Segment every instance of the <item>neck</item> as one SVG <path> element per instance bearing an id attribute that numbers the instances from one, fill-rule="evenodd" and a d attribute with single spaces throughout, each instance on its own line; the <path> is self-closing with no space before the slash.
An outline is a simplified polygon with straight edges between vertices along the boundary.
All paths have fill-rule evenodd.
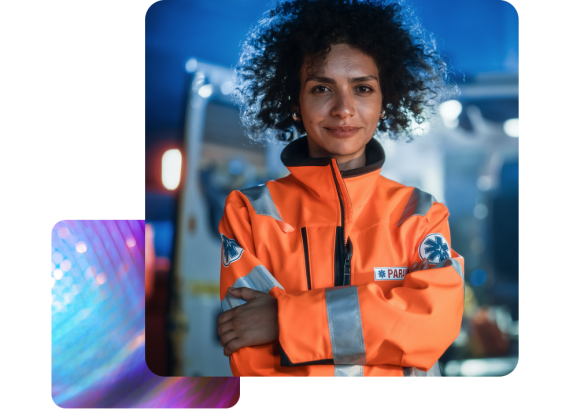
<path id="1" fill-rule="evenodd" d="M 362 167 L 366 165 L 366 159 L 365 150 L 363 150 L 363 152 L 357 157 L 342 162 L 337 158 L 333 155 L 337 161 L 338 166 L 339 170 L 348 170 L 357 168 Z"/>
<path id="2" fill-rule="evenodd" d="M 349 159 L 348 160 L 346 156 L 334 155 L 327 151 L 322 148 L 316 143 L 307 135 L 308 149 L 308 156 L 311 158 L 320 158 L 324 156 L 332 155 L 336 160 L 340 170 L 347 170 L 359 168 L 365 166 L 367 160 L 365 156 L 365 146 L 363 146 L 363 150 L 359 156 Z"/>

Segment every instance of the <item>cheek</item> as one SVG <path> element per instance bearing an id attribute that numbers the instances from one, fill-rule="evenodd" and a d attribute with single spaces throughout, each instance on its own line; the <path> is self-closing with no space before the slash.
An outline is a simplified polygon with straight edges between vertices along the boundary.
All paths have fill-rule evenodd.
<path id="1" fill-rule="evenodd" d="M 313 98 L 307 97 L 309 98 L 304 98 L 301 102 L 302 110 L 305 111 L 305 115 L 312 117 L 319 117 L 328 111 L 328 106 L 327 101 L 323 98 Z"/>
<path id="2" fill-rule="evenodd" d="M 371 100 L 366 103 L 361 105 L 361 116 L 369 128 L 370 127 L 376 127 L 380 117 L 381 109 L 381 100 L 377 101 L 378 100 Z"/>
<path id="3" fill-rule="evenodd" d="M 307 99 L 302 106 L 302 115 L 305 126 L 315 125 L 319 123 L 328 115 L 329 109 L 326 103 L 322 101 Z"/>

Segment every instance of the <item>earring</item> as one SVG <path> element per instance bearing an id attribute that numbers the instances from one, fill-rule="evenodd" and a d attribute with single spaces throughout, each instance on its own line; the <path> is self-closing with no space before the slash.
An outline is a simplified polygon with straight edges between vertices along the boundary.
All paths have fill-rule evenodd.
<path id="1" fill-rule="evenodd" d="M 385 109 L 380 115 L 380 119 L 384 119 L 386 118 L 386 114 Z"/>
<path id="2" fill-rule="evenodd" d="M 294 121 L 299 121 L 301 120 L 300 115 L 295 112 L 293 112 L 292 115 Z"/>

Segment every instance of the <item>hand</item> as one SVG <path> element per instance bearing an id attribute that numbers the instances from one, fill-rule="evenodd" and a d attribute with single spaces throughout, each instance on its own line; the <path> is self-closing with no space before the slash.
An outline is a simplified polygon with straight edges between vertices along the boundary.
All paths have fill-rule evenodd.
<path id="1" fill-rule="evenodd" d="M 243 347 L 266 344 L 277 340 L 279 333 L 277 302 L 276 298 L 271 295 L 244 287 L 240 288 L 233 288 L 229 287 L 228 292 L 232 296 L 248 301 L 247 303 L 232 309 L 221 314 L 218 318 L 218 334 L 220 338 L 220 342 L 224 349 L 224 355 L 229 356 Z"/>
<path id="2" fill-rule="evenodd" d="M 416 262 L 413 264 L 409 271 L 409 273 L 415 272 L 416 271 L 429 269 L 429 262 L 427 258 L 424 258 L 419 264 Z"/>

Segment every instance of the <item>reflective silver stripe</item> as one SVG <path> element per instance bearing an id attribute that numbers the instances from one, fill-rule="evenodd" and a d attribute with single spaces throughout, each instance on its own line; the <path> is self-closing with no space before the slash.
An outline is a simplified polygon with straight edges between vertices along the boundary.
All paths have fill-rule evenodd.
<path id="1" fill-rule="evenodd" d="M 463 282 L 463 301 L 465 298 L 465 283 L 464 276 L 461 264 L 455 259 L 450 258 L 444 260 L 437 264 L 434 268 L 436 268 L 452 266 L 461 278 L 462 278 Z"/>
<path id="2" fill-rule="evenodd" d="M 239 191 L 247 197 L 255 211 L 259 215 L 264 215 L 269 216 L 279 221 L 283 221 L 283 220 L 272 198 L 268 187 L 264 184 L 262 185 L 249 188 Z"/>
<path id="3" fill-rule="evenodd" d="M 341 377 L 346 376 L 344 377 L 351 376 L 363 376 L 363 366 L 359 365 L 344 365 L 340 364 L 342 365 L 335 365 L 335 369 L 334 374 L 335 377 L 339 376 Z"/>
<path id="4" fill-rule="evenodd" d="M 460 277 L 464 279 L 464 275 L 463 273 L 461 264 L 455 259 L 450 258 L 448 259 L 442 260 L 441 262 L 437 264 L 434 268 L 438 268 L 452 266 L 458 274 Z"/>
<path id="5" fill-rule="evenodd" d="M 439 365 L 437 361 L 427 372 L 419 370 L 419 369 L 411 367 L 403 367 L 403 373 L 404 377 L 408 377 L 412 376 L 417 377 L 440 377 L 441 375 Z"/>
<path id="6" fill-rule="evenodd" d="M 433 203 L 437 201 L 432 195 L 417 188 L 416 187 L 413 191 L 407 204 L 398 223 L 398 228 L 402 224 L 408 219 L 413 216 L 418 215 L 424 216 L 431 208 Z"/>
<path id="7" fill-rule="evenodd" d="M 248 274 L 242 277 L 238 278 L 232 286 L 236 288 L 245 287 L 266 293 L 267 293 L 274 287 L 283 288 L 280 284 L 263 265 L 258 265 L 251 270 Z M 233 297 L 228 292 L 221 302 L 222 307 L 224 312 L 225 311 L 246 303 L 246 301 Z"/>
<path id="8" fill-rule="evenodd" d="M 343 286 L 326 288 L 325 295 L 329 332 L 334 362 L 336 364 L 366 365 L 364 342 L 357 286 Z"/>

